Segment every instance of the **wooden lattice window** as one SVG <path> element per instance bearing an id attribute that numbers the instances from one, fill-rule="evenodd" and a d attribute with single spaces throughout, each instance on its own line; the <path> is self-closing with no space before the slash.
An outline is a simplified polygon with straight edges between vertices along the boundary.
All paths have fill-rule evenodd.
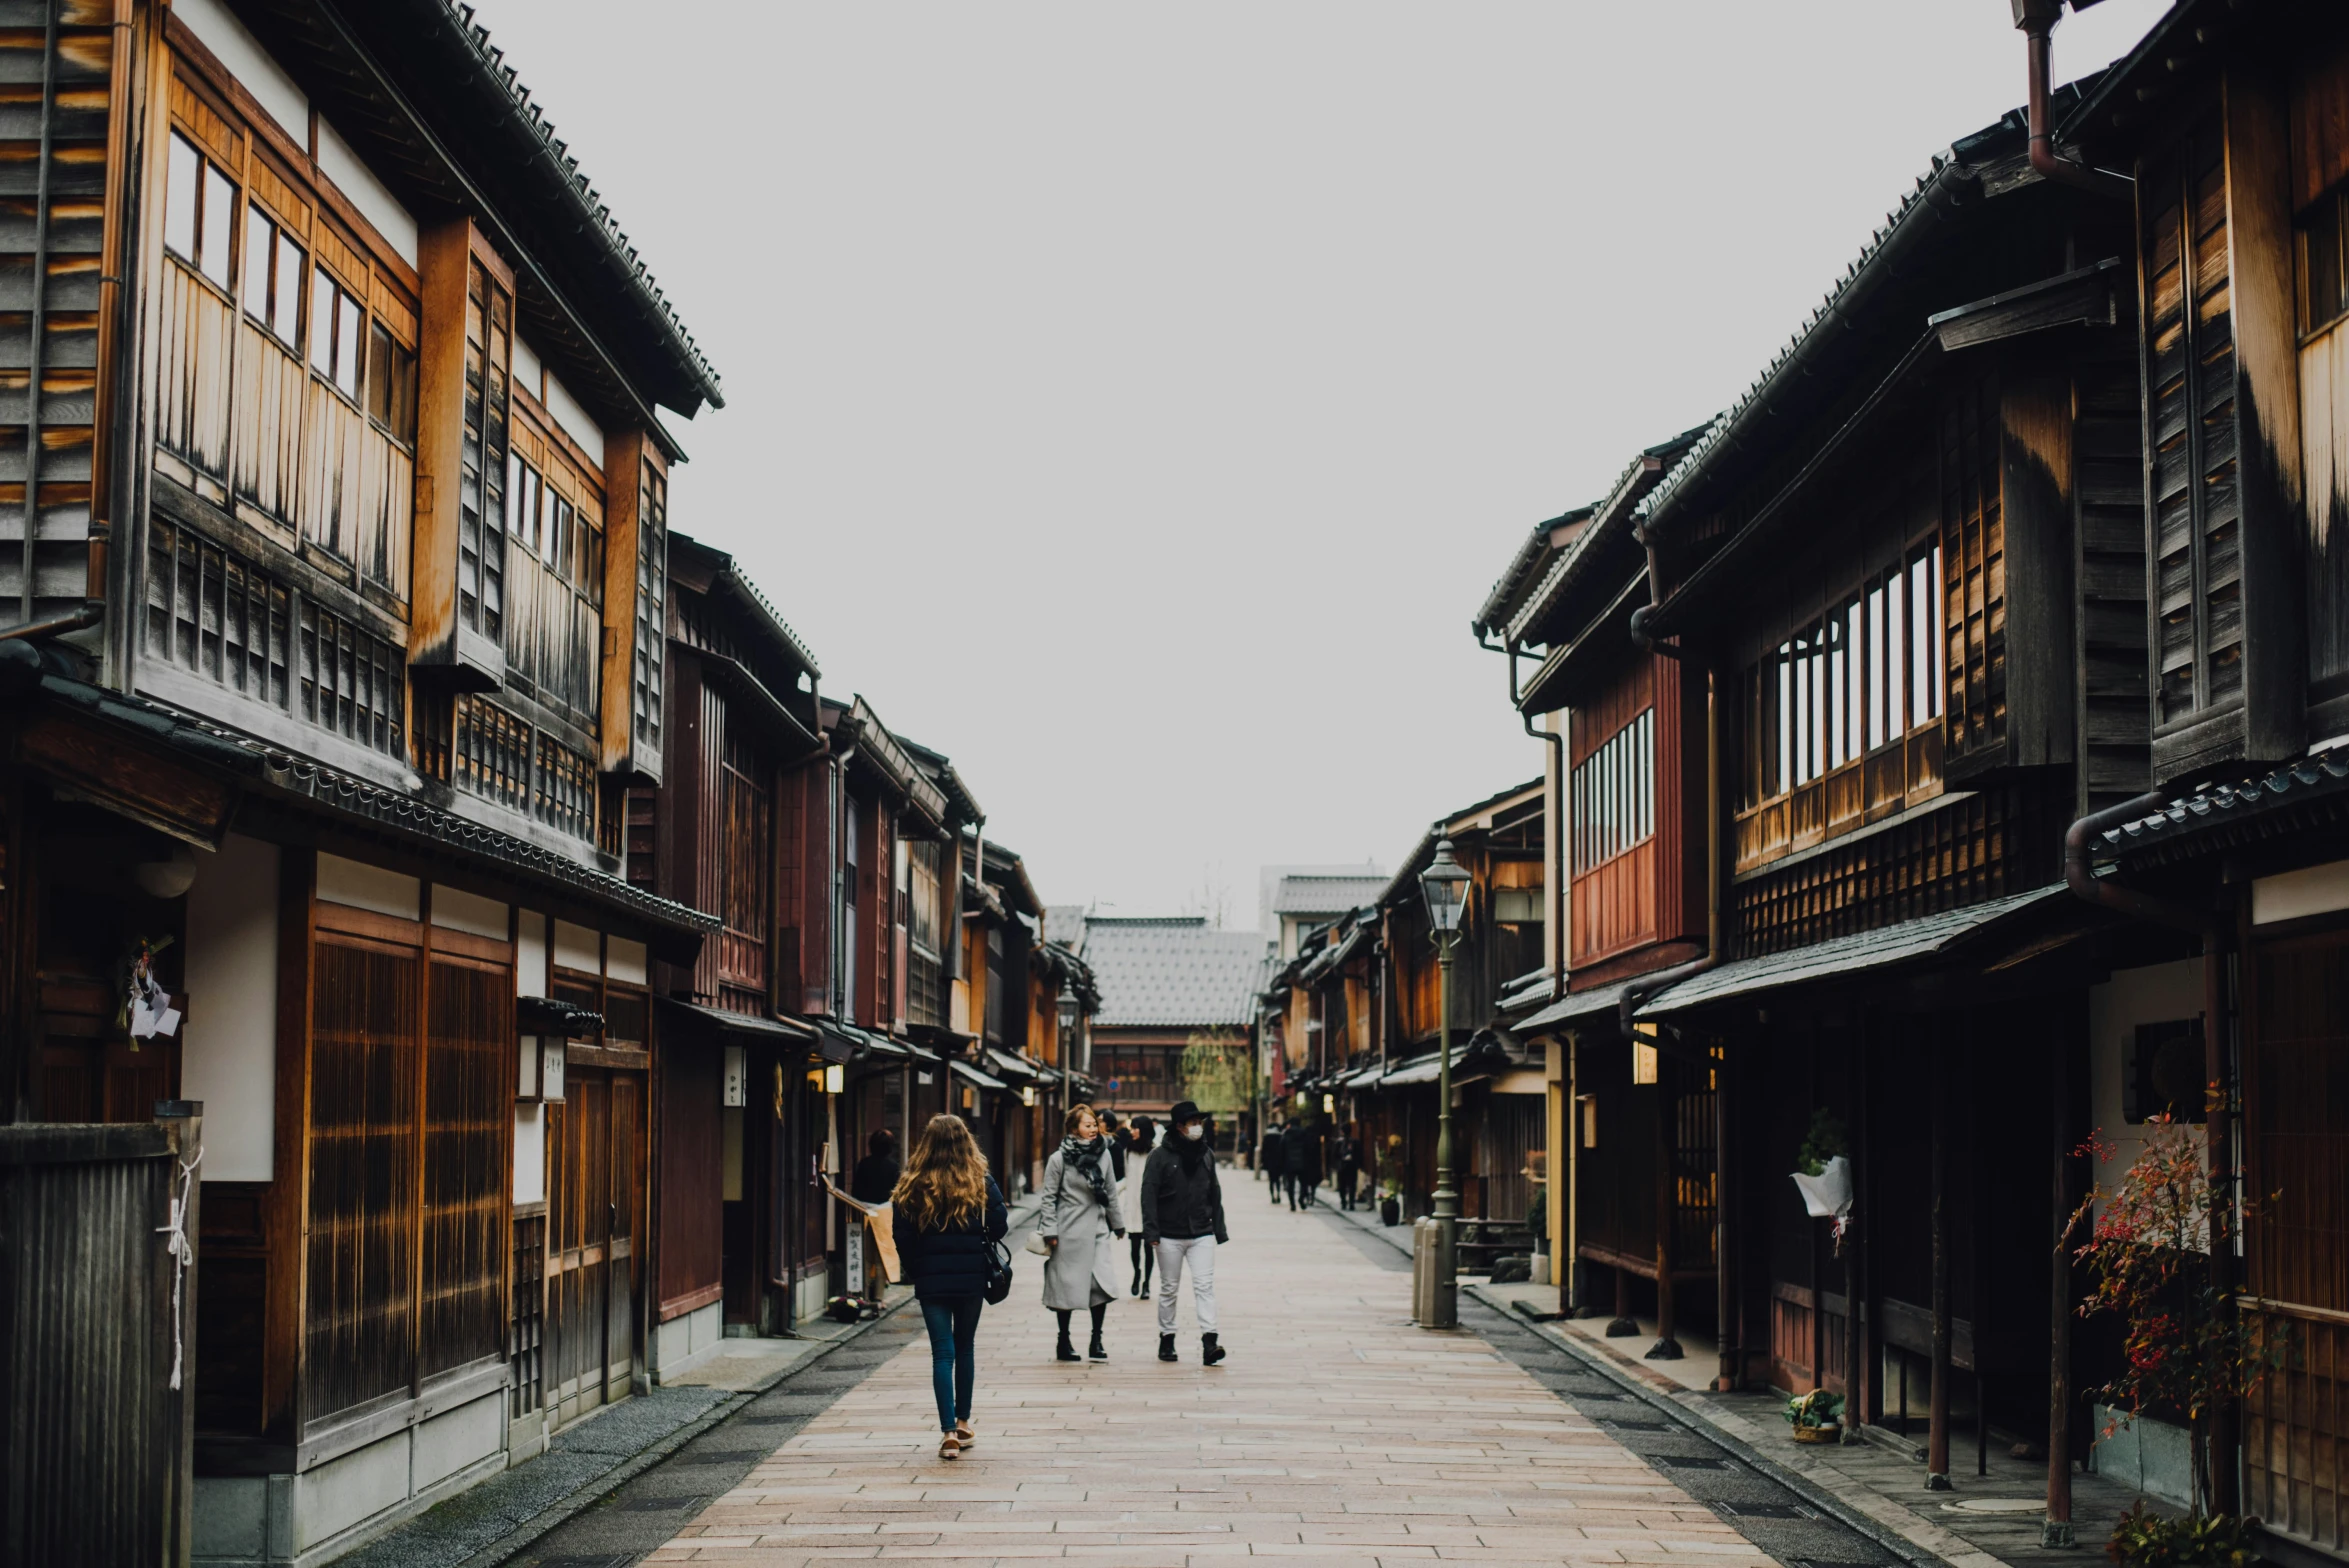
<path id="1" fill-rule="evenodd" d="M 477 257 L 469 260 L 463 433 L 461 451 L 458 583 L 460 615 L 465 626 L 494 641 L 502 641 L 504 618 L 506 467 L 511 401 L 512 296 Z"/>
<path id="2" fill-rule="evenodd" d="M 730 733 L 722 762 L 723 830 L 720 863 L 720 911 L 724 924 L 718 950 L 720 984 L 751 993 L 741 999 L 754 1007 L 762 1006 L 766 993 L 766 955 L 771 916 L 769 892 L 773 810 L 771 797 L 758 756 L 741 736 Z"/>
<path id="3" fill-rule="evenodd" d="M 1940 479 L 1947 576 L 1942 579 L 1947 717 L 1946 754 L 1953 759 L 1997 745 L 2006 735 L 2006 629 L 2005 540 L 2000 481 L 2001 422 L 1996 384 L 1985 382 L 1953 394 L 1943 410 L 1940 432 Z"/>
<path id="4" fill-rule="evenodd" d="M 2197 128 L 2176 152 L 2147 165 L 2141 184 L 2145 382 L 2149 390 L 2156 633 L 2154 653 L 2157 723 L 2179 721 L 2241 694 L 2243 626 L 2236 404 L 2236 355 L 2232 332 L 2228 202 L 2223 140 L 2215 121 Z"/>
<path id="5" fill-rule="evenodd" d="M 631 718 L 634 744 L 647 755 L 658 757 L 662 747 L 667 587 L 666 478 L 648 459 L 640 463 L 637 540 L 637 584 L 631 684 Z"/>

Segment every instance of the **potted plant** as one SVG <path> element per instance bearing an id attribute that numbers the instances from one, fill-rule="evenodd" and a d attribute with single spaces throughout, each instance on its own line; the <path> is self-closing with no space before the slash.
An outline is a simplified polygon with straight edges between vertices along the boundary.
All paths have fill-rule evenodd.
<path id="1" fill-rule="evenodd" d="M 1830 1444 L 1840 1442 L 1844 1398 L 1821 1387 L 1808 1393 L 1791 1397 L 1786 1401 L 1782 1414 L 1792 1427 L 1792 1434 L 1796 1442 Z"/>
<path id="2" fill-rule="evenodd" d="M 2172 1520 L 2139 1508 L 2123 1519 L 2108 1544 L 2108 1555 L 2125 1568 L 2238 1568 L 2250 1558 L 2244 1520 L 2210 1512 L 2210 1429 L 2213 1412 L 2249 1393 L 2265 1366 L 2249 1326 L 2213 1277 L 2208 1248 L 2229 1246 L 2232 1209 L 2223 1174 L 2212 1169 L 2199 1131 L 2163 1113 L 2148 1122 L 2144 1148 L 2113 1191 L 2094 1189 L 2071 1218 L 2074 1229 L 2093 1210 L 2094 1226 L 2075 1254 L 2093 1282 L 2080 1313 L 2112 1312 L 2122 1321 L 2123 1370 L 2095 1394 L 2118 1413 L 2105 1436 L 2131 1418 L 2156 1412 L 2183 1419 L 2190 1433 L 2192 1504 L 2186 1519 Z M 2093 1136 L 2080 1152 L 2103 1160 L 2115 1152 Z"/>
<path id="3" fill-rule="evenodd" d="M 1390 1133 L 1379 1155 L 1379 1212 L 1384 1226 L 1392 1227 L 1400 1224 L 1404 1161 L 1402 1137 Z"/>

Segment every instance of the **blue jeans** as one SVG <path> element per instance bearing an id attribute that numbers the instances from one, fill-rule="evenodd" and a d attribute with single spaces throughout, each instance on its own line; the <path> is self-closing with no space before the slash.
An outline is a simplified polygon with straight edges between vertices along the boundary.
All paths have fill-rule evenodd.
<path id="1" fill-rule="evenodd" d="M 953 1432 L 958 1420 L 968 1421 L 975 1377 L 975 1336 L 984 1303 L 983 1297 L 976 1296 L 919 1302 L 929 1335 L 933 1364 L 933 1388 L 943 1432 Z"/>

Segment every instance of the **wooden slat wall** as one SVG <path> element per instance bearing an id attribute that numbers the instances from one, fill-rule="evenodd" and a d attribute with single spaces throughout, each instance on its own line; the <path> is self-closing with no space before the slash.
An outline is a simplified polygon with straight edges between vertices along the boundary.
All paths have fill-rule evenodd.
<path id="1" fill-rule="evenodd" d="M 2074 477 L 2078 657 L 2080 662 L 2079 754 L 2083 763 L 2076 806 L 2083 814 L 2137 795 L 2149 787 L 2146 566 L 2142 481 L 2143 457 L 2136 376 L 2127 365 L 2083 366 L 2075 376 Z"/>
<path id="2" fill-rule="evenodd" d="M 1980 792 L 1884 831 L 1777 871 L 1739 882 L 1731 889 L 1738 956 L 1780 951 L 2040 886 L 2054 881 L 2063 807 L 2041 786 Z"/>
<path id="3" fill-rule="evenodd" d="M 656 1097 L 660 1122 L 659 1157 L 661 1172 L 658 1248 L 657 1314 L 662 1321 L 715 1300 L 722 1284 L 722 1188 L 721 1064 L 717 1047 L 672 1036 L 664 1040 L 660 1057 L 661 1093 Z"/>
<path id="4" fill-rule="evenodd" d="M 409 1389 L 415 1371 L 413 1218 L 418 1184 L 416 1131 L 423 956 L 416 948 L 323 935 L 316 945 L 311 1058 L 307 1300 L 304 1315 L 302 1412 L 309 1422 Z"/>
<path id="5" fill-rule="evenodd" d="M 2152 581 L 2159 634 L 2154 652 L 2157 723 L 2170 723 L 2202 712 L 2240 692 L 2242 644 L 2235 400 L 2236 366 L 2232 328 L 2226 168 L 2220 127 L 2207 116 L 2175 154 L 2147 168 L 2142 187 L 2146 352 L 2144 376 L 2150 402 L 2149 491 L 2155 546 Z"/>
<path id="6" fill-rule="evenodd" d="M 1999 468 L 2000 409 L 1996 380 L 1985 378 L 1952 394 L 1943 408 L 1939 432 L 1939 469 L 1942 498 L 1946 653 L 1945 754 L 1953 767 L 1964 758 L 1994 752 L 2006 740 L 2007 690 L 2005 544 Z"/>
<path id="7" fill-rule="evenodd" d="M 504 1333 L 512 1136 L 513 982 L 509 966 L 435 953 L 428 974 L 430 1026 L 424 1044 L 419 1376 L 425 1378 L 500 1354 Z"/>

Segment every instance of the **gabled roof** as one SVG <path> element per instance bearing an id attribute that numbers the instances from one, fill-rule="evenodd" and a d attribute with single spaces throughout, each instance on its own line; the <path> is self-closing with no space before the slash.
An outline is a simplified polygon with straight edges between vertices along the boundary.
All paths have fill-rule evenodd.
<path id="1" fill-rule="evenodd" d="M 1389 879 L 1380 875 L 1325 875 L 1291 874 L 1281 878 L 1273 899 L 1273 914 L 1283 916 L 1337 916 L 1375 901 Z"/>
<path id="2" fill-rule="evenodd" d="M 1589 520 L 1552 558 L 1535 586 L 1521 597 L 1503 628 L 1505 644 L 1513 647 L 1530 642 L 1554 644 L 1579 627 L 1571 623 L 1588 617 L 1560 616 L 1559 611 L 1569 609 L 1572 593 L 1594 569 L 1605 573 L 1598 582 L 1602 592 L 1615 587 L 1623 572 L 1638 566 L 1638 546 L 1627 538 L 1635 508 L 1664 478 L 1673 465 L 1713 427 L 1710 421 L 1636 453 L 1605 496 L 1586 510 Z M 1563 626 L 1549 624 L 1562 618 L 1570 623 Z"/>
<path id="3" fill-rule="evenodd" d="M 754 581 L 741 571 L 733 555 L 674 529 L 670 532 L 670 570 L 673 578 L 691 572 L 702 580 L 698 590 L 732 602 L 769 640 L 813 680 L 820 679 L 820 669 L 812 650 L 783 619 Z"/>
<path id="4" fill-rule="evenodd" d="M 1199 1028 L 1245 1026 L 1253 1021 L 1256 997 L 1264 968 L 1266 944 L 1260 934 L 1209 928 L 1202 917 L 1094 917 L 1087 920 L 1083 956 L 1093 970 L 1102 1001 L 1094 1022 L 1105 1027 Z"/>
<path id="5" fill-rule="evenodd" d="M 1480 637 L 1491 629 L 1504 625 L 1552 552 L 1565 546 L 1570 531 L 1587 520 L 1592 508 L 1585 506 L 1572 509 L 1535 525 L 1485 599 L 1471 625 Z"/>

